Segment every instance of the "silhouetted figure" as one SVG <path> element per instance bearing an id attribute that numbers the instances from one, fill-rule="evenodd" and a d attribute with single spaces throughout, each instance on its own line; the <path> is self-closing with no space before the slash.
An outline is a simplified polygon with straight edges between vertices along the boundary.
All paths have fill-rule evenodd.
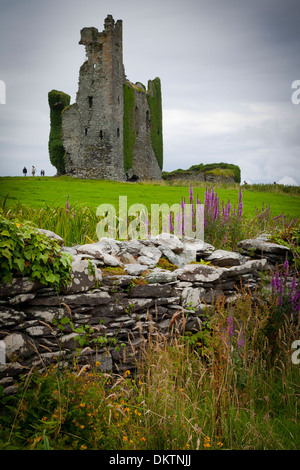
<path id="1" fill-rule="evenodd" d="M 27 174 L 27 170 L 26 166 L 24 166 L 23 171 L 23 175 L 26 176 Z"/>
<path id="2" fill-rule="evenodd" d="M 34 178 L 36 170 L 36 169 L 33 165 L 32 167 L 32 175 Z"/>
<path id="3" fill-rule="evenodd" d="M 45 176 L 45 171 L 43 170 L 41 170 L 41 174 L 40 172 L 41 176 Z"/>

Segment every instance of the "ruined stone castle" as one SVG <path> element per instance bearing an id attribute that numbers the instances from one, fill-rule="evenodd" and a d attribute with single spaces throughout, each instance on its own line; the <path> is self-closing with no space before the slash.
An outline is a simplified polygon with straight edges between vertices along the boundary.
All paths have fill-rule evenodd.
<path id="1" fill-rule="evenodd" d="M 94 26 L 81 29 L 81 38 L 79 43 L 85 46 L 87 59 L 80 68 L 79 81 L 76 103 L 68 106 L 70 97 L 53 89 L 49 94 L 51 128 L 49 142 L 50 161 L 58 168 L 58 173 L 64 173 L 73 177 L 86 178 L 108 179 L 120 181 L 155 180 L 161 179 L 163 158 L 162 111 L 160 78 L 149 80 L 147 89 L 140 83 L 133 84 L 126 79 L 123 62 L 122 45 L 122 20 L 115 21 L 110 14 L 105 20 L 104 29 L 101 33 Z M 62 97 L 68 97 L 65 101 Z"/>

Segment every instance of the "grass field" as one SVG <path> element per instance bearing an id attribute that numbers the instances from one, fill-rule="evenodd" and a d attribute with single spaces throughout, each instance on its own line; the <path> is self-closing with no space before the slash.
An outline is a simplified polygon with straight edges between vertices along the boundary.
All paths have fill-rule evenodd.
<path id="1" fill-rule="evenodd" d="M 110 203 L 118 207 L 119 196 L 127 196 L 128 207 L 135 203 L 143 203 L 149 210 L 151 204 L 167 204 L 180 203 L 182 196 L 188 200 L 189 192 L 189 184 L 180 183 L 177 185 L 165 182 L 149 183 L 122 183 L 110 181 L 76 179 L 68 177 L 34 177 L 1 177 L 0 182 L 0 200 L 2 204 L 7 194 L 6 207 L 11 207 L 18 203 L 34 208 L 49 205 L 57 206 L 66 204 L 68 196 L 70 204 L 95 209 L 102 203 Z M 254 216 L 256 207 L 261 210 L 263 203 L 265 207 L 270 204 L 272 215 L 277 216 L 281 214 L 295 218 L 300 216 L 300 195 L 295 191 L 285 193 L 270 185 L 265 187 L 261 186 L 243 188 L 244 215 L 248 217 Z M 224 200 L 225 204 L 229 198 L 232 204 L 238 204 L 238 198 L 239 184 L 227 186 L 216 186 L 220 201 Z M 203 202 L 206 185 L 193 184 L 194 193 L 198 193 L 201 202 Z"/>
<path id="2" fill-rule="evenodd" d="M 233 305 L 220 299 L 215 302 L 213 315 L 203 316 L 201 329 L 197 333 L 179 335 L 175 331 L 171 338 L 149 336 L 146 348 L 141 350 L 134 375 L 129 371 L 116 375 L 80 368 L 74 357 L 74 368 L 61 366 L 59 357 L 47 370 L 26 375 L 16 395 L 2 399 L 6 408 L 0 415 L 0 449 L 101 450 L 212 450 L 295 450 L 300 448 L 299 422 L 299 363 L 292 361 L 293 341 L 299 339 L 300 288 L 297 269 L 300 265 L 300 231 L 298 218 L 300 214 L 300 188 L 275 185 L 255 185 L 243 187 L 241 197 L 239 185 L 214 185 L 219 200 L 200 183 L 193 183 L 193 200 L 199 195 L 200 202 L 205 202 L 205 240 L 219 248 L 235 250 L 239 241 L 266 231 L 276 237 L 275 242 L 288 244 L 293 255 L 287 267 L 286 263 L 270 274 L 271 289 L 258 289 L 254 296 L 244 286 Z M 147 205 L 180 203 L 183 196 L 188 204 L 191 192 L 189 183 L 121 183 L 106 181 L 48 177 L 2 177 L 0 181 L 0 217 L 12 227 L 10 242 L 24 230 L 28 230 L 26 220 L 33 222 L 39 227 L 55 231 L 68 246 L 96 241 L 95 228 L 99 220 L 95 210 L 100 204 L 109 203 L 118 208 L 119 196 L 127 196 L 128 208 L 135 203 Z M 7 243 L 7 225 L 2 232 L 2 266 L 8 265 L 8 248 L 16 245 Z M 225 201 L 224 209 L 215 217 L 219 201 Z M 287 282 L 287 268 L 294 277 L 292 282 Z M 233 212 L 228 200 L 238 209 Z M 262 210 L 270 205 L 271 212 Z M 245 336 L 240 342 L 240 332 Z M 20 257 L 18 266 L 23 265 Z"/>

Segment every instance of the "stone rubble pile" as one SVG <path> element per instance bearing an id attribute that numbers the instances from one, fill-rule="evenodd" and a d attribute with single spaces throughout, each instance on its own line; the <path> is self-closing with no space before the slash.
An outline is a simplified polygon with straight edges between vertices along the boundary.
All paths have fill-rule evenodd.
<path id="1" fill-rule="evenodd" d="M 123 370 L 131 367 L 140 345 L 144 344 L 149 334 L 167 334 L 175 318 L 184 319 L 184 331 L 197 331 L 200 327 L 205 308 L 211 305 L 220 296 L 224 296 L 227 302 L 234 302 L 237 292 L 236 287 L 247 286 L 254 290 L 260 278 L 260 272 L 270 269 L 270 263 L 283 262 L 288 254 L 288 248 L 270 243 L 262 238 L 240 242 L 241 253 L 215 249 L 212 245 L 192 238 L 179 240 L 176 236 L 163 234 L 146 240 L 119 241 L 111 239 L 102 239 L 97 243 L 64 248 L 62 239 L 51 232 L 43 231 L 48 236 L 55 237 L 61 245 L 61 249 L 72 255 L 72 281 L 58 294 L 55 290 L 25 278 L 14 278 L 13 284 L 0 283 L 0 344 L 5 352 L 5 364 L 0 364 L 0 383 L 7 395 L 16 392 L 16 382 L 20 374 L 28 373 L 32 367 L 41 368 L 58 359 L 62 365 L 66 365 L 76 356 L 80 364 L 93 366 L 97 363 L 102 370 Z M 78 340 L 81 336 L 73 330 L 84 325 L 90 325 L 89 333 L 85 336 L 86 344 L 79 345 Z M 93 347 L 96 338 L 103 338 L 104 344 L 98 343 L 97 348 Z M 162 258 L 169 268 L 160 267 Z"/>

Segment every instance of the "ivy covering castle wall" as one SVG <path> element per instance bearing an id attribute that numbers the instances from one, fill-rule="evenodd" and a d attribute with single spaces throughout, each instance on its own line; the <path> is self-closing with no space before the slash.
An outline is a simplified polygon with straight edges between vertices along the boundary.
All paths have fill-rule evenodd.
<path id="1" fill-rule="evenodd" d="M 64 159 L 65 151 L 62 140 L 62 112 L 64 108 L 70 104 L 70 96 L 62 91 L 53 90 L 48 93 L 48 101 L 50 109 L 50 123 L 49 148 L 50 162 L 51 160 L 52 165 L 56 167 L 58 175 L 65 174 L 65 161 Z"/>

